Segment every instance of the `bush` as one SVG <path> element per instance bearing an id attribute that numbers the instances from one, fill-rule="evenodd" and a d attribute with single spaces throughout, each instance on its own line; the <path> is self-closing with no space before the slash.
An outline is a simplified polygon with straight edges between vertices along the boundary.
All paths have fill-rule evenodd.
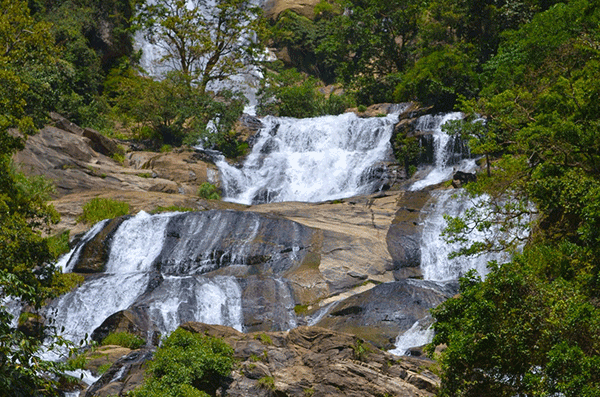
<path id="1" fill-rule="evenodd" d="M 138 336 L 127 332 L 116 332 L 114 333 L 110 333 L 101 343 L 103 346 L 108 345 L 115 345 L 125 347 L 134 350 L 139 348 L 145 345 L 145 340 Z"/>
<path id="2" fill-rule="evenodd" d="M 125 215 L 129 213 L 129 204 L 115 200 L 106 198 L 94 198 L 83 206 L 83 212 L 81 216 L 77 218 L 77 222 L 83 222 L 89 224 L 93 224 L 105 219 L 113 218 Z"/>
<path id="3" fill-rule="evenodd" d="M 164 341 L 163 346 L 158 349 L 149 367 L 151 377 L 147 379 L 144 385 L 133 393 L 133 397 L 202 397 L 215 394 L 225 377 L 229 376 L 234 364 L 233 349 L 220 339 L 200 334 L 195 334 L 178 328 Z"/>
<path id="4" fill-rule="evenodd" d="M 203 182 L 200 186 L 197 193 L 199 197 L 209 200 L 220 200 L 221 198 L 220 194 L 219 194 L 216 186 L 208 182 Z"/>
<path id="5" fill-rule="evenodd" d="M 258 385 L 262 388 L 267 390 L 274 391 L 275 389 L 274 378 L 271 376 L 265 376 L 259 379 L 258 380 Z"/>
<path id="6" fill-rule="evenodd" d="M 318 90 L 320 83 L 316 78 L 302 74 L 294 69 L 287 69 L 278 74 L 268 74 L 268 85 L 263 88 L 260 93 L 261 98 L 258 109 L 260 115 L 272 114 L 277 116 L 303 118 L 342 113 L 353 104 L 349 96 L 330 94 L 328 98 Z"/>

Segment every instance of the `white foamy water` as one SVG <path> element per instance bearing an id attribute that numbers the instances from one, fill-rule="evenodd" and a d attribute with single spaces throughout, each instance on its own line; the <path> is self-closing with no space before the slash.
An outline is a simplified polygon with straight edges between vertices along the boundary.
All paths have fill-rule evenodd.
<path id="1" fill-rule="evenodd" d="M 257 136 L 257 140 L 241 169 L 231 166 L 223 159 L 217 162 L 220 171 L 225 200 L 240 203 L 295 201 L 316 202 L 370 193 L 377 188 L 379 181 L 373 178 L 372 173 L 377 165 L 391 156 L 390 138 L 397 118 L 397 114 L 380 117 L 361 119 L 351 112 L 337 116 L 327 116 L 303 119 L 266 117 L 262 120 L 264 127 Z"/>
<path id="2" fill-rule="evenodd" d="M 445 123 L 452 120 L 459 120 L 463 118 L 462 113 L 457 112 L 438 115 L 428 115 L 420 117 L 415 128 L 418 131 L 433 131 L 434 163 L 432 167 L 425 167 L 429 169 L 423 178 L 412 184 L 409 190 L 417 191 L 429 186 L 437 184 L 451 179 L 455 171 L 472 172 L 476 169 L 475 161 L 470 159 L 461 159 L 461 157 L 468 157 L 468 153 L 456 153 L 453 147 L 459 137 L 453 137 L 444 132 L 442 128 Z"/>
<path id="3" fill-rule="evenodd" d="M 501 262 L 508 260 L 508 253 L 502 252 L 485 253 L 477 256 L 460 256 L 452 259 L 448 258 L 449 254 L 458 251 L 460 247 L 459 243 L 448 244 L 441 235 L 447 224 L 443 215 L 454 217 L 463 215 L 467 209 L 473 208 L 477 201 L 472 201 L 461 196 L 462 190 L 458 189 L 452 189 L 432 192 L 432 199 L 424 211 L 421 247 L 421 269 L 425 280 L 441 281 L 456 280 L 470 270 L 475 269 L 482 278 L 488 274 L 487 262 L 494 260 Z M 483 241 L 486 237 L 490 238 L 489 234 L 473 230 L 469 235 L 470 242 Z"/>
<path id="4" fill-rule="evenodd" d="M 106 265 L 106 273 L 126 273 L 144 271 L 150 270 L 150 266 L 156 257 L 160 254 L 163 244 L 165 236 L 165 229 L 168 222 L 173 213 L 167 213 L 151 215 L 141 210 L 137 215 L 123 222 L 115 233 L 112 240 L 109 258 Z"/>
<path id="5" fill-rule="evenodd" d="M 190 276 L 184 277 L 168 276 L 157 290 L 153 292 L 153 299 L 149 307 L 150 317 L 162 334 L 167 334 L 173 331 L 181 324 L 188 321 L 195 321 L 210 324 L 226 325 L 242 331 L 242 320 L 241 289 L 234 277 L 217 277 L 209 279 L 201 276 Z"/>
<path id="6" fill-rule="evenodd" d="M 397 355 L 405 355 L 408 349 L 421 346 L 428 344 L 433 340 L 434 332 L 433 328 L 431 326 L 423 327 L 418 320 L 412 327 L 397 337 L 395 344 L 395 348 L 388 352 Z"/>
<path id="7" fill-rule="evenodd" d="M 54 320 L 54 324 L 59 328 L 65 327 L 61 334 L 74 342 L 78 342 L 84 338 L 87 333 L 88 337 L 107 317 L 121 310 L 128 308 L 144 291 L 148 282 L 148 273 L 130 273 L 124 274 L 103 275 L 95 279 L 87 281 L 79 287 L 55 300 L 47 309 L 47 315 Z"/>

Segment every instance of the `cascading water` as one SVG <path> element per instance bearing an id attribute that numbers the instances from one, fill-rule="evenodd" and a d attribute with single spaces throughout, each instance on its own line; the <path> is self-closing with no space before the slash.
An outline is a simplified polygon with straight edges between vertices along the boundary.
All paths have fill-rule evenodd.
<path id="1" fill-rule="evenodd" d="M 155 268 L 155 262 L 162 252 L 167 234 L 167 227 L 180 213 L 171 213 L 150 215 L 142 211 L 136 216 L 126 220 L 120 225 L 113 236 L 104 273 L 92 277 L 80 287 L 56 300 L 47 308 L 47 315 L 64 327 L 63 335 L 69 339 L 78 341 L 91 334 L 108 317 L 112 314 L 130 307 L 141 297 L 148 294 L 148 287 Z M 232 326 L 238 330 L 242 330 L 241 313 L 241 292 L 234 277 L 218 277 L 210 279 L 199 275 L 193 276 L 172 271 L 173 275 L 165 276 L 162 283 L 144 298 L 150 309 L 150 317 L 160 333 L 170 333 L 181 323 L 187 321 L 199 321 Z M 77 261 L 77 255 L 82 249 L 102 228 L 107 222 L 103 222 L 94 226 L 74 249 L 62 261 L 65 271 L 70 271 Z"/>
<path id="2" fill-rule="evenodd" d="M 90 275 L 84 284 L 48 305 L 46 315 L 65 328 L 62 335 L 76 342 L 99 330 L 108 317 L 124 309 L 146 314 L 149 325 L 148 332 L 170 333 L 184 322 L 193 321 L 230 326 L 241 331 L 244 327 L 244 310 L 254 316 L 252 303 L 246 304 L 243 300 L 244 290 L 241 284 L 259 290 L 272 287 L 276 305 L 267 302 L 265 308 L 276 329 L 288 329 L 297 326 L 291 288 L 281 276 L 302 262 L 312 235 L 312 230 L 291 221 L 266 217 L 252 212 L 210 211 L 150 215 L 142 212 L 117 224 L 104 222 L 93 227 L 67 257 L 61 260 L 64 269 L 77 271 L 79 264 L 78 254 L 89 244 L 95 247 L 102 243 L 107 251 L 105 267 L 101 273 Z M 111 228 L 116 228 L 104 242 L 95 241 L 95 235 L 106 235 Z"/>
<path id="3" fill-rule="evenodd" d="M 445 241 L 442 233 L 446 225 L 444 215 L 455 217 L 464 214 L 466 210 L 474 207 L 477 202 L 462 198 L 460 190 L 444 190 L 432 192 L 432 198 L 428 206 L 424 210 L 423 228 L 421 246 L 421 268 L 425 280 L 444 281 L 456 280 L 465 274 L 468 270 L 475 269 L 482 278 L 488 274 L 487 263 L 494 260 L 500 263 L 507 261 L 507 254 L 503 252 L 488 253 L 469 257 L 462 256 L 451 259 L 448 258 L 449 254 L 456 251 L 460 248 L 459 244 L 450 244 Z M 485 234 L 474 229 L 469 236 L 471 242 L 484 241 Z"/>
<path id="4" fill-rule="evenodd" d="M 317 202 L 370 193 L 380 188 L 382 182 L 376 167 L 391 156 L 390 138 L 399 113 L 391 114 L 387 116 L 362 119 L 351 113 L 341 115 L 302 119 L 267 117 L 263 120 L 264 126 L 258 134 L 252 150 L 241 169 L 235 168 L 222 159 L 217 162 L 220 171 L 225 200 L 245 204 L 269 202 L 294 201 Z"/>
<path id="5" fill-rule="evenodd" d="M 409 330 L 398 336 L 395 342 L 395 348 L 389 351 L 389 353 L 397 355 L 405 355 L 410 348 L 425 345 L 431 342 L 434 335 L 433 329 L 429 326 L 423 327 L 418 320 Z"/>
<path id="6" fill-rule="evenodd" d="M 423 116 L 419 119 L 415 128 L 418 131 L 432 131 L 433 147 L 433 167 L 426 167 L 427 175 L 411 185 L 410 190 L 415 191 L 420 190 L 428 186 L 434 185 L 450 179 L 455 171 L 473 172 L 476 168 L 475 160 L 469 159 L 468 147 L 464 145 L 461 138 L 448 135 L 442 128 L 445 123 L 449 121 L 462 119 L 462 113 L 456 112 L 438 115 L 427 115 Z"/>

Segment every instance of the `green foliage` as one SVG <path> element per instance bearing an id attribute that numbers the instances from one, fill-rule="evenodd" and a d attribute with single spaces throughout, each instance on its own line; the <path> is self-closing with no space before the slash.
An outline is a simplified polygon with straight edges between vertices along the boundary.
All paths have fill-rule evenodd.
<path id="1" fill-rule="evenodd" d="M 108 371 L 112 365 L 111 363 L 107 363 L 100 365 L 97 370 L 98 375 L 102 375 Z"/>
<path id="2" fill-rule="evenodd" d="M 461 296 L 444 303 L 432 311 L 436 319 L 434 344 L 447 343 L 449 348 L 440 357 L 443 364 L 443 381 L 442 395 L 457 396 L 478 396 L 483 395 L 508 396 L 533 393 L 547 394 L 562 393 L 567 396 L 596 395 L 600 389 L 600 373 L 595 365 L 600 358 L 597 354 L 599 328 L 598 309 L 589 302 L 584 287 L 568 267 L 553 270 L 550 261 L 565 261 L 565 265 L 574 260 L 565 254 L 573 249 L 564 245 L 558 252 L 553 248 L 545 246 L 530 250 L 501 267 L 496 266 L 483 283 L 471 273 L 461 280 Z M 557 366 L 569 363 L 569 368 Z M 547 274 L 549 270 L 558 277 Z"/>
<path id="3" fill-rule="evenodd" d="M 539 395 L 594 396 L 600 392 L 598 299 L 600 291 L 600 163 L 599 111 L 597 98 L 600 93 L 599 11 L 595 4 L 584 0 L 558 4 L 536 15 L 518 29 L 504 34 L 497 54 L 485 66 L 484 86 L 479 97 L 462 101 L 461 106 L 467 117 L 466 122 L 451 125 L 450 129 L 468 138 L 475 151 L 486 156 L 488 172 L 466 188 L 472 196 L 481 196 L 478 206 L 460 218 L 450 218 L 446 234 L 450 240 L 465 243 L 457 254 L 474 254 L 514 247 L 520 243 L 527 243 L 522 253 L 501 266 L 492 263 L 487 280 L 481 281 L 472 274 L 461 280 L 461 294 L 434 310 L 436 336 L 433 343 L 445 343 L 448 347 L 442 355 L 442 396 L 492 396 Z M 465 237 L 473 229 L 492 234 L 480 244 L 470 244 Z"/>
<path id="4" fill-rule="evenodd" d="M 162 207 L 164 206 L 158 206 L 150 212 L 152 213 L 150 214 L 154 214 L 166 212 L 189 212 L 198 211 L 197 209 L 188 207 L 174 206 Z"/>
<path id="5" fill-rule="evenodd" d="M 456 101 L 459 96 L 472 97 L 477 91 L 477 76 L 474 70 L 476 63 L 471 55 L 454 47 L 443 47 L 419 59 L 412 68 L 402 75 L 401 83 L 396 86 L 393 99 L 397 102 L 416 101 L 428 106 L 433 106 L 438 111 L 448 111 L 452 110 Z"/>
<path id="6" fill-rule="evenodd" d="M 275 386 L 274 379 L 272 376 L 266 376 L 259 378 L 257 382 L 259 386 L 260 387 L 267 390 L 273 391 L 275 390 Z"/>
<path id="7" fill-rule="evenodd" d="M 217 0 L 212 7 L 204 7 L 202 1 L 196 0 L 189 3 L 176 0 L 158 0 L 150 3 L 141 3 L 137 19 L 141 26 L 145 27 L 147 38 L 154 42 L 164 43 L 162 47 L 165 51 L 162 61 L 189 77 L 197 86 L 201 95 L 205 93 L 207 85 L 213 81 L 220 81 L 239 72 L 254 61 L 262 50 L 262 42 L 245 39 L 262 32 L 260 9 L 247 0 Z"/>
<path id="8" fill-rule="evenodd" d="M 83 284 L 84 280 L 84 276 L 80 274 L 74 273 L 60 273 L 54 275 L 52 282 L 52 287 L 55 292 L 59 295 L 61 295 L 71 291 Z"/>
<path id="9" fill-rule="evenodd" d="M 48 243 L 51 254 L 55 257 L 57 257 L 70 251 L 69 242 L 70 233 L 68 230 L 56 235 L 48 237 Z"/>
<path id="10" fill-rule="evenodd" d="M 199 186 L 197 194 L 200 197 L 207 200 L 219 200 L 222 198 L 221 197 L 216 186 L 208 182 L 204 182 Z"/>
<path id="11" fill-rule="evenodd" d="M 361 361 L 365 361 L 368 353 L 371 351 L 370 347 L 367 345 L 365 343 L 362 339 L 357 339 L 352 347 L 354 354 L 355 359 Z"/>
<path id="12" fill-rule="evenodd" d="M 115 333 L 110 333 L 107 337 L 103 339 L 101 343 L 103 346 L 108 345 L 116 345 L 128 348 L 134 350 L 139 348 L 145 345 L 145 340 L 138 336 L 127 332 L 113 332 Z"/>
<path id="13" fill-rule="evenodd" d="M 179 328 L 169 336 L 157 351 L 148 369 L 151 376 L 146 381 L 143 386 L 133 392 L 133 397 L 179 397 L 215 395 L 216 390 L 220 387 L 225 377 L 229 376 L 234 364 L 233 349 L 221 340 L 216 338 L 199 334 L 194 334 Z"/>
<path id="14" fill-rule="evenodd" d="M 306 305 L 298 304 L 294 306 L 294 311 L 296 314 L 297 315 L 303 315 L 307 314 L 309 305 Z"/>
<path id="15" fill-rule="evenodd" d="M 138 136 L 143 139 L 153 139 L 157 144 L 157 148 L 166 145 L 179 146 L 183 143 L 193 145 L 201 143 L 204 147 L 220 150 L 228 157 L 236 157 L 242 149 L 236 135 L 232 130 L 235 123 L 241 115 L 246 101 L 240 95 L 225 91 L 220 92 L 218 97 L 214 98 L 193 84 L 190 77 L 178 72 L 169 73 L 163 80 L 158 81 L 138 76 L 127 69 L 123 71 L 115 71 L 111 78 L 110 102 L 113 106 L 113 111 L 122 116 L 124 122 L 128 123 L 132 122 L 137 125 Z"/>
<path id="16" fill-rule="evenodd" d="M 271 345 L 273 344 L 272 340 L 270 336 L 264 333 L 262 333 L 255 336 L 255 339 L 262 341 L 260 342 L 266 345 Z"/>
<path id="17" fill-rule="evenodd" d="M 276 74 L 269 74 L 266 86 L 260 91 L 261 99 L 258 110 L 260 114 L 270 114 L 285 117 L 292 117 L 301 118 L 343 113 L 352 104 L 347 96 L 332 93 L 327 97 L 318 91 L 319 83 L 316 78 L 304 75 L 294 69 L 288 69 Z"/>
<path id="18" fill-rule="evenodd" d="M 120 164 L 123 165 L 125 161 L 125 157 L 123 153 L 116 152 L 111 156 L 113 160 L 114 160 Z"/>
<path id="19" fill-rule="evenodd" d="M 83 212 L 81 216 L 77 218 L 77 222 L 83 222 L 89 224 L 93 224 L 105 219 L 109 219 L 129 214 L 129 203 L 123 202 L 107 198 L 93 198 L 82 207 Z"/>

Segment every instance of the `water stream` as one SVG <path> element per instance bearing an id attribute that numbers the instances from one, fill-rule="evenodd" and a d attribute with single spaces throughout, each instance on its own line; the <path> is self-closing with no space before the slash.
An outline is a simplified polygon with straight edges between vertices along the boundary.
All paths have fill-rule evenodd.
<path id="1" fill-rule="evenodd" d="M 225 200 L 245 204 L 290 201 L 319 202 L 370 193 L 381 188 L 385 172 L 382 162 L 392 159 L 390 141 L 394 125 L 402 108 L 398 107 L 396 112 L 384 117 L 360 118 L 351 112 L 341 115 L 302 119 L 267 117 L 262 120 L 264 126 L 258 134 L 252 150 L 240 169 L 232 166 L 223 159 L 218 161 Z"/>
<path id="2" fill-rule="evenodd" d="M 433 164 L 421 165 L 419 172 L 419 179 L 411 185 L 410 190 L 415 191 L 421 190 L 426 187 L 450 180 L 456 171 L 470 172 L 474 172 L 476 168 L 475 160 L 471 159 L 468 147 L 464 143 L 460 137 L 447 134 L 442 128 L 445 123 L 449 121 L 462 119 L 462 113 L 456 112 L 451 113 L 434 115 L 427 115 L 420 117 L 415 128 L 418 131 L 430 131 L 434 134 L 427 138 L 432 140 L 433 152 Z"/>

